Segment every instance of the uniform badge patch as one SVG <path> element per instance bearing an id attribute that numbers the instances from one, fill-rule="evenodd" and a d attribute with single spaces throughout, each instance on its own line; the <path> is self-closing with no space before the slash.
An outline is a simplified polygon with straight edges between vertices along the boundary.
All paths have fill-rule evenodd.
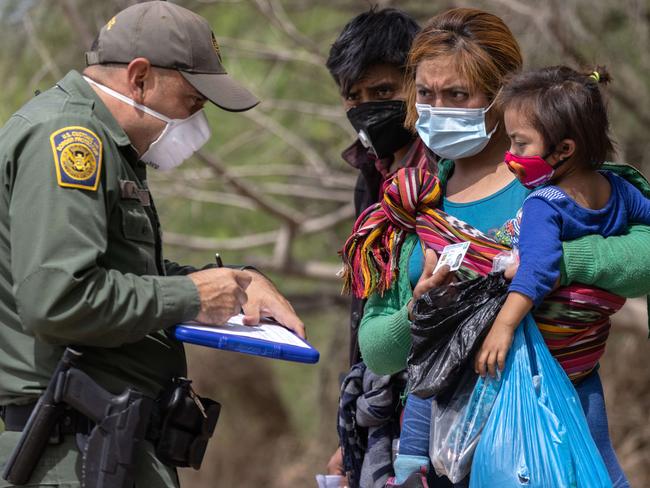
<path id="1" fill-rule="evenodd" d="M 102 158 L 102 142 L 95 133 L 86 128 L 78 126 L 68 126 L 51 133 L 50 138 L 59 186 L 96 191 L 100 178 Z"/>

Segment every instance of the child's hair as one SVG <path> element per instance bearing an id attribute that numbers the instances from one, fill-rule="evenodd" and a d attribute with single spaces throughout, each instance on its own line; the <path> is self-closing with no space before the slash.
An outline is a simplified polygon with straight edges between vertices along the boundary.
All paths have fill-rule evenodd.
<path id="1" fill-rule="evenodd" d="M 586 73 L 581 73 L 565 66 L 553 66 L 514 75 L 507 81 L 498 97 L 501 109 L 512 108 L 523 111 L 529 118 L 532 127 L 542 135 L 546 152 L 554 150 L 556 145 L 564 139 L 573 139 L 576 145 L 575 155 L 577 159 L 585 162 L 593 168 L 598 168 L 610 157 L 614 149 L 609 133 L 609 123 L 605 103 L 598 84 L 608 84 L 611 79 L 607 69 L 601 65 Z"/>

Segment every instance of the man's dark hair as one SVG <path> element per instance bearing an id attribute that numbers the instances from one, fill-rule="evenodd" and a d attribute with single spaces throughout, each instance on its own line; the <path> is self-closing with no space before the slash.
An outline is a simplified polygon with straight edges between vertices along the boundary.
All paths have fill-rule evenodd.
<path id="1" fill-rule="evenodd" d="M 407 14 L 397 9 L 389 8 L 378 10 L 374 8 L 355 17 L 347 24 L 331 47 L 326 66 L 340 88 L 343 95 L 347 95 L 352 85 L 358 81 L 367 69 L 374 65 L 381 64 L 393 65 L 404 71 L 408 53 L 412 42 L 419 29 L 418 24 Z"/>

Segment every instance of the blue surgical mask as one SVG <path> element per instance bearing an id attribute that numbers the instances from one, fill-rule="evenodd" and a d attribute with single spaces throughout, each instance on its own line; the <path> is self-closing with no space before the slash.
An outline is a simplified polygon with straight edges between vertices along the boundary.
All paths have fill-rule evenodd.
<path id="1" fill-rule="evenodd" d="M 485 115 L 492 105 L 485 108 L 459 108 L 435 107 L 425 104 L 415 104 L 419 116 L 415 126 L 425 145 L 441 158 L 454 160 L 473 156 L 481 152 L 497 129 L 498 123 L 490 133 L 486 133 Z"/>

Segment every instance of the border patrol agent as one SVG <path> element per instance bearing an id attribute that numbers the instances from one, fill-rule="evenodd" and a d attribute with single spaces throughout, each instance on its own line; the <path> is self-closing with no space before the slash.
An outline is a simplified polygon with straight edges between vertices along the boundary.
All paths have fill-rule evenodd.
<path id="1" fill-rule="evenodd" d="M 39 395 L 43 392 L 66 345 L 83 352 L 78 367 L 112 395 L 131 387 L 155 399 L 173 378 L 185 375 L 186 365 L 182 344 L 172 339 L 166 329 L 179 322 L 192 319 L 219 324 L 243 308 L 251 324 L 263 313 L 272 315 L 302 336 L 305 330 L 291 307 L 268 280 L 254 271 L 223 268 L 198 270 L 162 260 L 159 219 L 146 182 L 147 165 L 163 170 L 175 167 L 205 143 L 211 134 L 202 108 L 207 100 L 228 111 L 250 110 L 259 101 L 226 74 L 214 35 L 205 19 L 175 4 L 158 1 L 135 4 L 119 13 L 102 28 L 86 59 L 88 66 L 83 75 L 73 70 L 52 88 L 34 98 L 15 113 L 0 132 L 0 347 L 0 412 L 7 428 L 0 436 L 0 463 L 6 464 Z M 73 434 L 79 433 L 79 415 L 69 414 L 58 428 L 62 438 L 47 446 L 30 479 L 30 486 L 80 486 L 80 460 Z M 152 443 L 145 441 L 135 455 L 135 487 L 177 486 L 176 469 L 157 460 Z"/>

